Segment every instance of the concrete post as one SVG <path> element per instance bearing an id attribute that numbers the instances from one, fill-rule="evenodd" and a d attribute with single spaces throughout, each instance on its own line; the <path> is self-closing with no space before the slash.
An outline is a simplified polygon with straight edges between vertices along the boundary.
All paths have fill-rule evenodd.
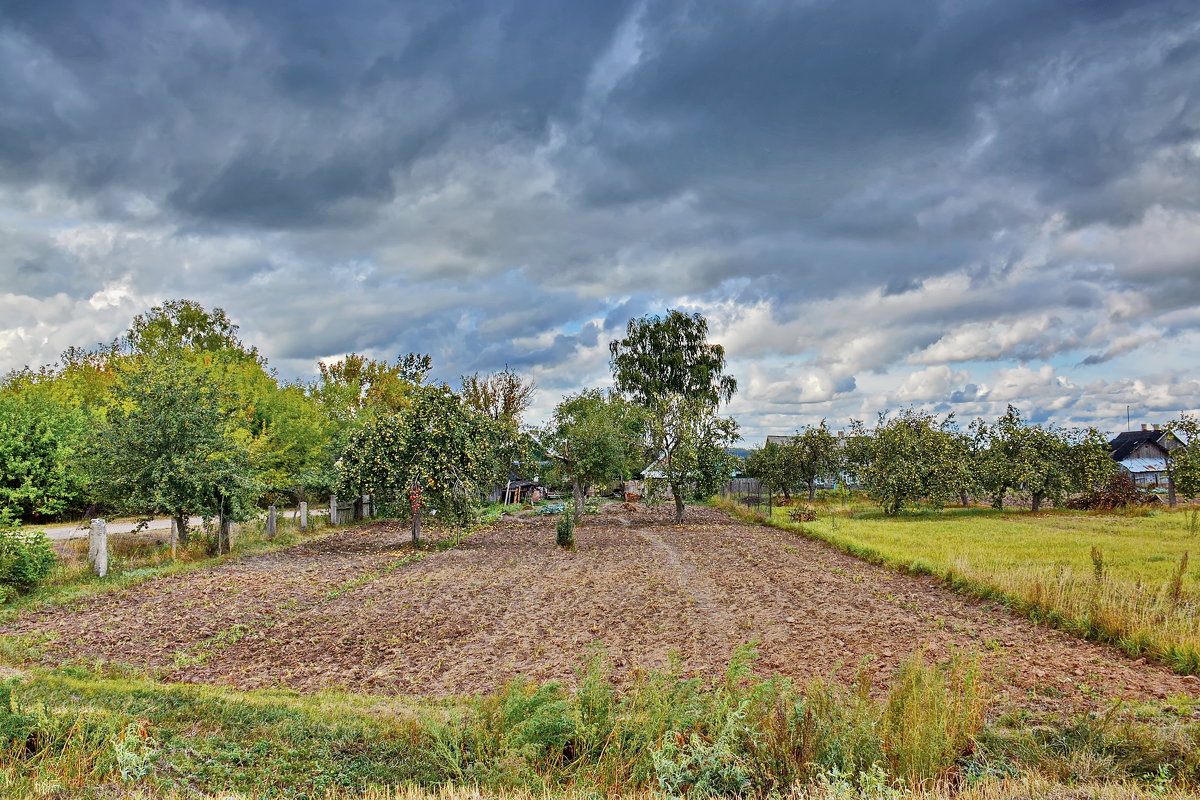
<path id="1" fill-rule="evenodd" d="M 307 502 L 301 502 L 299 505 L 299 509 L 300 519 L 299 523 L 301 531 L 308 531 L 308 506 Z"/>
<path id="2" fill-rule="evenodd" d="M 338 504 L 336 495 L 330 495 L 330 501 L 329 516 L 330 524 L 336 526 L 338 523 Z"/>
<path id="3" fill-rule="evenodd" d="M 108 557 L 106 523 L 105 519 L 100 518 L 91 520 L 89 536 L 89 562 L 94 572 L 101 577 L 105 577 L 108 570 Z"/>
<path id="4" fill-rule="evenodd" d="M 277 530 L 277 511 L 276 506 L 270 505 L 268 508 L 268 513 L 266 525 L 266 537 L 269 541 L 275 537 Z"/>
<path id="5" fill-rule="evenodd" d="M 177 548 L 179 540 L 178 522 L 174 515 L 171 519 L 170 545 L 171 557 L 174 560 L 177 556 Z"/>

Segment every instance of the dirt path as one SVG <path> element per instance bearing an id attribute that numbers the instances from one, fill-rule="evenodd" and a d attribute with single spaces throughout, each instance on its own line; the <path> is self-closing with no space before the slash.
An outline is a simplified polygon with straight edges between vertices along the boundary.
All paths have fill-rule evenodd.
<path id="1" fill-rule="evenodd" d="M 881 686 L 908 654 L 923 648 L 936 658 L 977 650 L 1009 698 L 1038 708 L 1093 704 L 1109 698 L 1154 699 L 1177 693 L 1196 694 L 1200 684 L 1153 665 L 1140 665 L 1110 648 L 1090 644 L 948 592 L 929 579 L 899 575 L 780 531 L 740 523 L 713 509 L 690 508 L 686 526 L 669 525 L 669 510 L 624 512 L 613 507 L 578 529 L 575 553 L 555 548 L 552 518 L 510 517 L 453 548 L 408 564 L 407 531 L 381 522 L 267 555 L 247 557 L 207 570 L 155 581 L 71 608 L 25 614 L 0 632 L 41 634 L 44 662 L 103 659 L 153 669 L 165 679 L 221 683 L 245 688 L 284 685 L 307 691 L 330 687 L 435 695 L 486 691 L 519 674 L 568 681 L 593 647 L 602 647 L 620 680 L 638 667 L 664 668 L 675 653 L 685 674 L 719 677 L 737 645 L 758 641 L 757 672 L 803 678 L 834 673 L 847 677 L 864 660 Z"/>

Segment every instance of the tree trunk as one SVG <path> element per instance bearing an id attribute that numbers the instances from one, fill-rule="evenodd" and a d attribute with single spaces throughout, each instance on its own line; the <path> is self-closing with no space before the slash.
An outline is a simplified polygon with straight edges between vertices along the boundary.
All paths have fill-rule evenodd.
<path id="1" fill-rule="evenodd" d="M 1043 498 L 1041 493 L 1033 493 L 1031 496 L 1031 511 L 1036 512 L 1040 510 L 1041 503 Z"/>
<path id="2" fill-rule="evenodd" d="M 808 480 L 808 499 L 810 503 L 815 501 L 815 478 L 813 478 Z"/>
<path id="3" fill-rule="evenodd" d="M 174 518 L 177 531 L 177 539 L 179 547 L 187 547 L 189 535 L 188 530 L 188 519 L 187 515 L 176 515 Z"/>
<path id="4" fill-rule="evenodd" d="M 964 508 L 968 507 L 969 503 L 968 493 L 964 490 L 960 490 L 960 498 L 961 506 Z"/>
<path id="5" fill-rule="evenodd" d="M 574 503 L 574 520 L 576 524 L 581 523 L 584 510 L 584 492 L 582 484 L 578 479 L 573 479 L 572 484 Z"/>
<path id="6" fill-rule="evenodd" d="M 675 524 L 682 524 L 684 517 L 684 503 L 682 490 L 682 486 L 672 483 L 671 486 L 675 504 Z"/>
<path id="7" fill-rule="evenodd" d="M 218 529 L 217 546 L 218 555 L 231 553 L 231 521 L 228 516 L 222 515 L 219 519 Z"/>
<path id="8" fill-rule="evenodd" d="M 420 505 L 415 505 L 412 509 L 412 542 L 415 546 L 420 544 L 421 514 L 421 509 Z"/>

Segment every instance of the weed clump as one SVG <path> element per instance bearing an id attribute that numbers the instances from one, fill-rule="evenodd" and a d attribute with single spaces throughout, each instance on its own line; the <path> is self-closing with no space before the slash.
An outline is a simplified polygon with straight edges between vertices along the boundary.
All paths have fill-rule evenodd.
<path id="1" fill-rule="evenodd" d="M 573 549 L 575 545 L 574 528 L 574 518 L 572 513 L 564 510 L 558 514 L 556 525 L 556 542 L 558 546 L 567 549 Z"/>

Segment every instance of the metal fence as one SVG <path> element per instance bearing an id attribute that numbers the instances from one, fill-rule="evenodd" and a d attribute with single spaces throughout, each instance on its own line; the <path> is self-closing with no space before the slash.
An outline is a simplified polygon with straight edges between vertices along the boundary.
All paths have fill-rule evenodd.
<path id="1" fill-rule="evenodd" d="M 764 516 L 770 516 L 772 508 L 772 499 L 769 491 L 755 478 L 734 478 L 720 488 L 720 495 L 723 500 L 735 503 Z"/>

